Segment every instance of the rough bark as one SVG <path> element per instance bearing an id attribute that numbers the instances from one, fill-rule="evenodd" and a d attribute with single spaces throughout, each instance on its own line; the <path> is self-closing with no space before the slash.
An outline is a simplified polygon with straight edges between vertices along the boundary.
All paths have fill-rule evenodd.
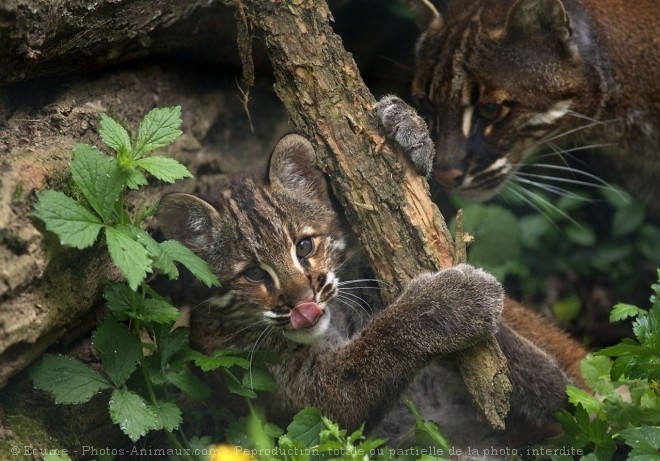
<path id="1" fill-rule="evenodd" d="M 236 0 L 236 8 L 245 12 L 263 34 L 269 56 L 273 64 L 276 80 L 275 89 L 284 103 L 297 130 L 327 149 L 319 149 L 319 163 L 330 178 L 334 191 L 341 201 L 349 221 L 360 240 L 378 278 L 395 288 L 384 292 L 384 297 L 391 299 L 397 290 L 418 274 L 450 266 L 454 263 L 452 240 L 441 215 L 430 199 L 427 185 L 385 141 L 372 111 L 375 100 L 362 81 L 355 63 L 329 25 L 330 14 L 325 2 L 310 0 L 271 1 L 257 0 Z M 483 416 L 494 427 L 503 428 L 503 419 L 508 411 L 508 397 L 511 388 L 506 375 L 506 362 L 494 339 L 459 356 L 466 384 Z"/>
<path id="2" fill-rule="evenodd" d="M 197 0 L 175 0 L 164 2 L 155 2 L 151 0 L 16 0 L 0 2 L 0 69 L 0 85 L 46 75 L 56 75 L 98 68 L 147 56 L 178 53 L 192 55 L 199 61 L 204 58 L 216 60 L 236 55 L 234 22 L 230 10 L 219 1 Z"/>
<path id="3" fill-rule="evenodd" d="M 94 326 L 94 316 L 89 311 L 100 298 L 100 283 L 115 276 L 104 252 L 94 248 L 83 252 L 62 248 L 51 234 L 44 232 L 42 224 L 30 216 L 37 192 L 45 188 L 67 190 L 68 161 L 75 141 L 101 145 L 97 132 L 100 113 L 105 112 L 134 128 L 150 108 L 183 105 L 184 134 L 169 150 L 169 154 L 186 163 L 202 183 L 217 174 L 265 164 L 265 154 L 278 136 L 287 130 L 284 112 L 274 96 L 264 96 L 262 91 L 253 88 L 254 102 L 267 109 L 254 114 L 257 135 L 251 134 L 233 77 L 229 76 L 223 81 L 193 69 L 186 71 L 174 71 L 155 66 L 146 66 L 133 70 L 98 75 L 72 77 L 60 83 L 36 81 L 0 89 L 0 104 L 7 112 L 0 125 L 0 389 L 15 374 L 36 358 L 50 345 L 61 339 L 67 342 Z M 163 191 L 163 187 L 152 187 L 139 196 L 140 201 L 154 202 Z M 194 184 L 189 181 L 173 187 L 191 190 Z"/>

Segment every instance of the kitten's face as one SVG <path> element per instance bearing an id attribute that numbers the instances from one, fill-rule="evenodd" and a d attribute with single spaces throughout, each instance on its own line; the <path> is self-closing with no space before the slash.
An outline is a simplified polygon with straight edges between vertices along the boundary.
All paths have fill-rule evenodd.
<path id="1" fill-rule="evenodd" d="M 544 143 L 584 122 L 576 114 L 589 112 L 597 79 L 590 77 L 580 57 L 568 17 L 559 0 L 542 2 L 501 0 L 451 1 L 443 18 L 436 18 L 419 40 L 416 52 L 416 73 L 413 85 L 413 94 L 421 110 L 427 117 L 436 146 L 434 176 L 445 187 L 471 199 L 485 200 L 496 194 L 524 158 L 540 149 Z"/>
<path id="2" fill-rule="evenodd" d="M 317 169 L 310 172 L 305 170 L 309 158 L 301 157 L 301 149 L 311 147 L 299 144 L 301 138 L 296 137 L 277 150 L 271 165 L 270 184 L 253 177 L 233 178 L 214 199 L 212 205 L 185 194 L 166 195 L 159 208 L 159 221 L 167 236 L 181 240 L 209 263 L 220 279 L 223 287 L 209 300 L 224 327 L 260 331 L 273 327 L 293 342 L 312 343 L 324 334 L 329 324 L 328 302 L 336 295 L 338 279 L 336 271 L 344 260 L 346 247 L 339 215 L 333 210 L 325 192 L 325 183 Z"/>

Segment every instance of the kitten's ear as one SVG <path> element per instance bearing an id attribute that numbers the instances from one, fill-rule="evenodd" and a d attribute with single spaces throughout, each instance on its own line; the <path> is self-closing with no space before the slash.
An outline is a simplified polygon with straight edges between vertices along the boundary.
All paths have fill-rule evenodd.
<path id="1" fill-rule="evenodd" d="M 321 200 L 329 201 L 328 184 L 324 175 L 316 164 L 316 155 L 313 145 L 305 138 L 295 134 L 289 134 L 282 138 L 277 144 L 271 157 L 269 171 L 269 179 L 273 187 L 287 189 L 306 194 Z"/>
<path id="2" fill-rule="evenodd" d="M 211 239 L 213 229 L 220 218 L 219 213 L 209 204 L 203 200 L 190 194 L 180 193 L 171 193 L 162 197 L 158 205 L 157 220 L 161 230 L 167 239 L 174 239 L 194 249 L 207 246 Z"/>
<path id="3" fill-rule="evenodd" d="M 519 40 L 526 43 L 551 42 L 559 43 L 571 55 L 575 53 L 570 41 L 572 31 L 569 18 L 561 0 L 517 0 L 508 12 L 505 30 L 506 36 L 509 40 Z"/>

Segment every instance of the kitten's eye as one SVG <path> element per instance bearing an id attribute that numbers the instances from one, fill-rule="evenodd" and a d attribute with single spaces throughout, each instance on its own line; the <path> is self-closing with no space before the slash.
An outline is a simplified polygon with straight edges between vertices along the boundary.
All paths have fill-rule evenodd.
<path id="1" fill-rule="evenodd" d="M 477 109 L 479 115 L 483 118 L 487 120 L 493 121 L 499 119 L 501 115 L 503 106 L 502 104 L 494 103 L 488 103 L 484 104 L 480 104 Z"/>
<path id="2" fill-rule="evenodd" d="M 311 237 L 307 237 L 300 240 L 296 245 L 296 255 L 299 259 L 303 259 L 307 257 L 311 254 L 314 249 L 314 245 L 313 241 Z"/>
<path id="3" fill-rule="evenodd" d="M 262 282 L 266 280 L 268 276 L 267 272 L 263 269 L 259 267 L 252 267 L 245 270 L 243 274 L 247 280 L 251 282 L 258 283 Z"/>

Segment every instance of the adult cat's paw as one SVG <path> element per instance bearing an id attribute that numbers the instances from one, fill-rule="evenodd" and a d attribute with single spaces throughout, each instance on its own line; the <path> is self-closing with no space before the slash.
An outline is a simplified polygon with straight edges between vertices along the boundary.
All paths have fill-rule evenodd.
<path id="1" fill-rule="evenodd" d="M 412 107 L 396 96 L 389 95 L 380 99 L 375 106 L 376 113 L 385 132 L 387 137 L 400 145 L 409 157 L 418 173 L 424 176 L 428 176 L 432 169 L 435 149 L 425 122 Z"/>

